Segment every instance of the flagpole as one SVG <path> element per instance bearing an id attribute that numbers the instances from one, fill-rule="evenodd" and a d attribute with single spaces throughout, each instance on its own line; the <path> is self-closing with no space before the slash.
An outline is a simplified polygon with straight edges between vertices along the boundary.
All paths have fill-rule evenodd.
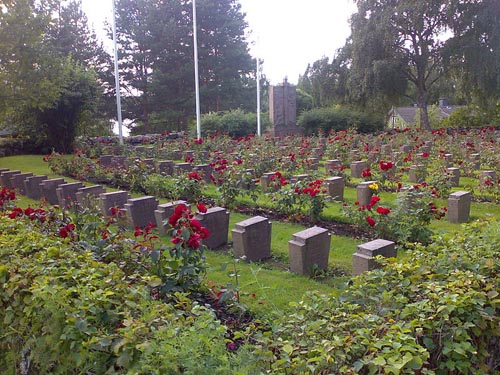
<path id="1" fill-rule="evenodd" d="M 116 98 L 117 114 L 118 125 L 119 135 L 119 140 L 120 146 L 124 144 L 123 140 L 122 123 L 121 99 L 120 92 L 119 72 L 118 65 L 118 53 L 117 46 L 116 27 L 115 0 L 112 0 L 112 7 L 113 17 L 112 28 L 114 48 L 114 59 L 115 81 Z"/>
<path id="2" fill-rule="evenodd" d="M 196 7 L 196 1 L 192 0 L 193 14 L 193 33 L 194 55 L 194 65 L 195 83 L 196 105 L 196 114 L 197 134 L 197 138 L 201 140 L 201 116 L 200 103 L 199 82 L 198 61 L 197 38 L 197 30 Z"/>
<path id="3" fill-rule="evenodd" d="M 260 138 L 261 134 L 261 108 L 260 87 L 260 63 L 258 55 L 256 59 L 257 60 L 256 67 L 257 71 L 256 72 L 256 77 L 257 97 L 257 134 Z"/>

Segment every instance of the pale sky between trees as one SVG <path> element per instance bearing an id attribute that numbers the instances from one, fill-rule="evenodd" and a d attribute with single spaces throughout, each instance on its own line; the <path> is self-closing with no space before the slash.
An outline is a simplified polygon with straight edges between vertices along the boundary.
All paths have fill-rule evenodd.
<path id="1" fill-rule="evenodd" d="M 249 28 L 253 31 L 248 38 L 253 42 L 251 49 L 252 56 L 258 56 L 264 60 L 263 72 L 273 85 L 282 82 L 286 76 L 291 83 L 297 83 L 299 74 L 303 74 L 308 64 L 313 62 L 325 56 L 332 58 L 336 50 L 342 47 L 350 33 L 349 16 L 357 10 L 352 0 L 240 0 Z M 98 35 L 104 36 L 103 25 L 105 20 L 111 21 L 112 11 L 112 0 L 82 0 L 82 6 Z"/>

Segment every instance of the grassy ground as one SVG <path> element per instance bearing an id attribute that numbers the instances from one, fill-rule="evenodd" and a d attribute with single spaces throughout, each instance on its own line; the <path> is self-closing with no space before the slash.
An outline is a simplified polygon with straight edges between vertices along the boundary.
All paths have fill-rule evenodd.
<path id="1" fill-rule="evenodd" d="M 333 271 L 323 279 L 315 280 L 290 273 L 287 269 L 288 259 L 288 242 L 293 234 L 304 229 L 302 225 L 286 222 L 272 222 L 271 258 L 268 262 L 250 264 L 243 262 L 235 262 L 230 253 L 230 246 L 224 251 L 208 251 L 207 256 L 209 267 L 207 278 L 216 287 L 237 286 L 241 295 L 242 302 L 261 315 L 280 314 L 287 309 L 289 302 L 299 300 L 306 291 L 315 290 L 325 293 L 337 293 L 338 289 L 347 278 L 340 271 L 349 274 L 352 269 L 352 255 L 356 250 L 356 246 L 364 241 L 351 238 L 332 235 L 331 241 L 329 265 Z M 18 169 L 23 172 L 32 172 L 36 175 L 46 175 L 56 177 L 39 155 L 0 157 L 0 168 Z M 472 203 L 471 219 L 500 218 L 500 205 L 488 203 Z M 457 232 L 461 230 L 461 225 L 442 220 L 432 222 L 431 228 L 438 233 L 443 232 Z M 331 203 L 324 211 L 324 216 L 329 219 L 339 221 L 346 221 L 341 212 L 341 203 Z M 230 232 L 236 223 L 248 218 L 248 216 L 231 211 L 230 218 Z M 356 200 L 356 190 L 352 188 L 345 188 L 345 200 L 351 203 Z M 381 198 L 387 205 L 395 204 L 395 194 L 382 193 Z M 37 205 L 41 203 L 22 197 L 19 202 L 20 206 Z M 269 207 L 271 203 L 267 197 L 260 196 L 258 203 Z M 462 179 L 461 186 L 453 190 L 462 190 L 474 181 Z M 168 242 L 169 238 L 162 238 L 163 242 Z M 231 245 L 231 231 L 228 236 Z M 74 180 L 64 177 L 69 182 Z M 234 273 L 239 275 L 237 281 Z M 446 205 L 444 200 L 439 204 Z"/>

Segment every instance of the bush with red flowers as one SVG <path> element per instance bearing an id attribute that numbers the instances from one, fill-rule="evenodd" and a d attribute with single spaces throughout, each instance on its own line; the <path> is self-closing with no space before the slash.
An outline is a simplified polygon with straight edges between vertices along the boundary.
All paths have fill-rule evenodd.
<path id="1" fill-rule="evenodd" d="M 152 274 L 158 278 L 153 284 L 153 294 L 161 296 L 175 292 L 192 290 L 198 288 L 206 272 L 206 266 L 204 252 L 206 247 L 202 242 L 210 236 L 209 230 L 201 225 L 200 221 L 196 219 L 190 208 L 185 205 L 181 204 L 176 207 L 172 216 L 168 219 L 168 223 L 171 228 L 169 232 L 172 237 L 171 246 L 161 246 L 157 249 L 153 242 L 157 237 L 151 234 L 151 228 L 142 229 L 137 228 L 135 237 L 144 236 L 141 243 L 144 247 L 144 251 L 150 255 Z M 206 205 L 198 204 L 198 212 L 206 212 Z"/>

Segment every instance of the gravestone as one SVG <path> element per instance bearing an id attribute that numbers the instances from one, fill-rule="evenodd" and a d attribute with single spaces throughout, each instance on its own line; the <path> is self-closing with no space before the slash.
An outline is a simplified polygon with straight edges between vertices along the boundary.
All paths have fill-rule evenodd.
<path id="1" fill-rule="evenodd" d="M 80 207 L 85 208 L 91 208 L 93 201 L 99 202 L 99 195 L 105 193 L 105 189 L 99 185 L 93 185 L 95 186 L 84 187 L 80 188 L 76 193 L 76 199 Z"/>
<path id="2" fill-rule="evenodd" d="M 309 179 L 310 175 L 308 174 L 301 174 L 297 175 L 293 175 L 290 179 L 290 182 L 293 183 L 295 183 L 299 181 L 304 181 L 308 179 Z"/>
<path id="3" fill-rule="evenodd" d="M 46 199 L 49 204 L 55 205 L 59 204 L 59 200 L 57 194 L 57 190 L 58 186 L 67 183 L 63 178 L 58 178 L 56 179 L 48 179 L 43 181 L 39 184 L 42 198 Z"/>
<path id="4" fill-rule="evenodd" d="M 449 176 L 451 184 L 451 186 L 456 187 L 460 186 L 459 185 L 460 177 L 460 169 L 455 167 L 451 167 L 447 168 L 447 173 Z"/>
<path id="5" fill-rule="evenodd" d="M 179 175 L 187 172 L 191 172 L 193 168 L 192 164 L 190 163 L 184 162 L 186 163 L 180 163 L 174 164 L 173 169 L 174 172 L 172 173 L 175 175 Z"/>
<path id="6" fill-rule="evenodd" d="M 444 154 L 443 156 L 445 163 L 446 168 L 448 168 L 452 167 L 454 161 L 453 156 L 453 154 L 446 153 L 448 154 Z"/>
<path id="7" fill-rule="evenodd" d="M 342 166 L 342 162 L 341 161 L 337 159 L 332 159 L 334 160 L 327 160 L 325 163 L 325 172 L 327 175 L 331 175 L 337 172 L 341 171 Z"/>
<path id="8" fill-rule="evenodd" d="M 173 170 L 174 162 L 171 160 L 165 160 L 161 161 L 158 161 L 157 164 L 157 171 L 158 173 L 171 176 L 173 174 Z"/>
<path id="9" fill-rule="evenodd" d="M 195 165 L 194 167 L 194 171 L 195 171 L 201 176 L 204 181 L 208 183 L 211 182 L 212 166 L 209 164 L 201 164 L 199 165 Z"/>
<path id="10" fill-rule="evenodd" d="M 0 168 L 0 176 L 2 172 L 8 171 L 11 169 L 7 168 Z"/>
<path id="11" fill-rule="evenodd" d="M 331 239 L 331 237 L 327 229 L 321 228 L 316 226 L 293 234 L 292 239 L 288 242 L 289 248 L 289 252 L 290 270 L 295 273 L 302 275 L 312 275 L 317 270 L 327 270 Z"/>
<path id="12" fill-rule="evenodd" d="M 326 185 L 327 183 L 328 192 L 329 196 L 333 197 L 335 201 L 343 201 L 344 197 L 345 182 L 343 177 L 337 176 L 336 177 L 332 177 L 325 179 Z"/>
<path id="13" fill-rule="evenodd" d="M 318 168 L 319 162 L 318 158 L 312 157 L 307 159 L 306 160 L 306 165 L 312 170 L 317 170 Z"/>
<path id="14" fill-rule="evenodd" d="M 454 193 L 450 194 L 448 201 L 448 206 L 447 210 L 448 217 L 448 221 L 452 223 L 464 223 L 469 221 L 471 201 L 471 193 L 464 191 L 459 191 Z"/>
<path id="15" fill-rule="evenodd" d="M 163 204 L 159 204 L 157 208 L 154 212 L 155 217 L 156 225 L 161 236 L 167 234 L 168 223 L 165 222 L 173 215 L 175 208 L 179 205 L 183 205 L 188 206 L 186 201 L 182 200 L 178 200 Z"/>
<path id="16" fill-rule="evenodd" d="M 400 151 L 405 154 L 407 154 L 411 152 L 412 150 L 412 146 L 410 145 L 405 145 L 407 144 L 400 146 Z"/>
<path id="17" fill-rule="evenodd" d="M 125 205 L 130 197 L 129 193 L 125 191 L 118 191 L 114 192 L 110 192 L 99 194 L 100 200 L 100 204 L 102 215 L 106 217 L 111 215 L 111 208 L 116 207 L 123 210 Z"/>
<path id="18" fill-rule="evenodd" d="M 235 228 L 232 230 L 233 248 L 234 256 L 238 258 L 245 256 L 247 261 L 259 261 L 270 257 L 271 253 L 271 238 L 272 224 L 266 217 L 256 216 L 235 224 Z"/>
<path id="19" fill-rule="evenodd" d="M 481 163 L 480 154 L 474 153 L 475 154 L 470 154 L 469 159 L 471 161 L 473 169 L 478 170 L 481 168 Z"/>
<path id="20" fill-rule="evenodd" d="M 126 156 L 120 155 L 116 155 L 118 156 L 113 156 L 111 159 L 111 166 L 117 168 L 123 168 L 125 167 L 127 163 L 127 159 Z"/>
<path id="21" fill-rule="evenodd" d="M 128 199 L 126 204 L 124 205 L 127 212 L 127 220 L 131 228 L 133 228 L 137 226 L 141 228 L 146 227 L 149 223 L 156 224 L 155 211 L 158 206 L 158 201 L 155 197 L 151 196 L 143 196 L 143 197 Z"/>
<path id="22" fill-rule="evenodd" d="M 323 149 L 318 147 L 312 149 L 312 155 L 314 158 L 321 159 L 323 155 Z"/>
<path id="23" fill-rule="evenodd" d="M 426 170 L 424 165 L 414 165 L 410 166 L 409 171 L 409 179 L 408 177 L 409 182 L 416 183 L 421 183 L 425 181 L 426 174 Z"/>
<path id="24" fill-rule="evenodd" d="M 364 272 L 372 270 L 381 266 L 374 258 L 379 255 L 388 258 L 393 257 L 397 257 L 397 251 L 394 242 L 381 239 L 377 239 L 366 243 L 362 244 L 357 247 L 357 251 L 353 255 L 353 274 L 358 275 Z"/>
<path id="25" fill-rule="evenodd" d="M 492 170 L 485 170 L 480 172 L 480 176 L 479 177 L 480 183 L 484 184 L 488 179 L 490 181 L 495 184 L 497 177 L 496 171 Z"/>
<path id="26" fill-rule="evenodd" d="M 8 189 L 12 189 L 13 188 L 11 180 L 11 178 L 15 175 L 21 174 L 21 170 L 6 170 L 8 171 L 1 172 L 0 179 L 0 184 L 4 187 Z"/>
<path id="27" fill-rule="evenodd" d="M 188 151 L 184 151 L 184 160 L 190 160 L 190 161 L 194 160 L 194 155 L 195 155 L 193 150 L 186 150 Z"/>
<path id="28" fill-rule="evenodd" d="M 18 193 L 22 195 L 26 195 L 24 180 L 29 177 L 33 176 L 33 173 L 29 172 L 30 173 L 24 173 L 16 174 L 11 177 L 11 183 L 12 187 L 17 189 Z"/>
<path id="29" fill-rule="evenodd" d="M 297 125 L 296 120 L 297 105 L 296 104 L 296 87 L 292 85 L 285 79 L 282 85 L 270 86 L 269 91 L 269 114 L 272 125 L 270 132 L 273 137 L 282 137 L 289 134 L 301 134 L 302 132 L 301 128 Z"/>
<path id="30" fill-rule="evenodd" d="M 39 185 L 43 181 L 48 179 L 48 176 L 44 175 L 42 176 L 34 176 L 28 177 L 24 180 L 24 184 L 25 192 L 26 196 L 32 199 L 37 200 L 42 198 L 42 193 Z"/>
<path id="31" fill-rule="evenodd" d="M 221 207 L 213 207 L 208 209 L 206 213 L 198 212 L 195 216 L 200 222 L 202 226 L 207 228 L 211 235 L 206 239 L 203 240 L 203 244 L 207 246 L 210 249 L 216 249 L 226 244 L 228 240 L 229 224 L 229 211 Z"/>
<path id="32" fill-rule="evenodd" d="M 99 159 L 99 164 L 102 166 L 107 167 L 111 167 L 113 158 L 115 156 L 111 155 L 101 155 Z"/>
<path id="33" fill-rule="evenodd" d="M 83 184 L 80 182 L 76 182 L 70 183 L 61 184 L 56 188 L 56 192 L 58 200 L 58 204 L 63 207 L 69 205 L 73 202 L 76 202 L 76 194 L 79 189 L 83 187 Z"/>
<path id="34" fill-rule="evenodd" d="M 261 190 L 263 193 L 267 192 L 271 184 L 272 178 L 275 174 L 277 172 L 267 172 L 262 175 L 260 180 L 261 182 Z"/>
<path id="35" fill-rule="evenodd" d="M 356 178 L 362 178 L 362 172 L 367 169 L 367 162 L 365 161 L 355 161 L 350 164 L 351 173 L 351 177 Z"/>
<path id="36" fill-rule="evenodd" d="M 377 182 L 375 181 L 367 181 L 361 183 L 357 185 L 357 202 L 358 200 L 360 206 L 365 206 L 369 204 L 371 200 L 373 193 L 372 189 L 369 186 Z"/>

